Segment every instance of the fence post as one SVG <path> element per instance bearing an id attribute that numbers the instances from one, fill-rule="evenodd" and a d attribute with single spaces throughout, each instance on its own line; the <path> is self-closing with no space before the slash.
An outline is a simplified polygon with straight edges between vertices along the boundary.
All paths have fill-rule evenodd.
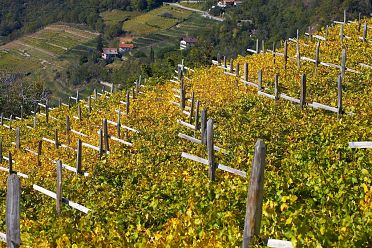
<path id="1" fill-rule="evenodd" d="M 107 119 L 104 119 L 103 122 L 103 132 L 104 138 L 105 152 L 107 153 L 109 150 L 109 137 L 108 132 Z"/>
<path id="2" fill-rule="evenodd" d="M 206 132 L 207 130 L 207 110 L 205 109 L 204 108 L 201 112 L 201 140 L 202 144 L 207 145 L 207 136 L 206 138 L 207 134 Z"/>
<path id="3" fill-rule="evenodd" d="M 301 66 L 301 57 L 299 44 L 297 41 L 296 48 L 296 57 L 297 67 L 300 68 Z"/>
<path id="4" fill-rule="evenodd" d="M 265 47 L 265 42 L 266 41 L 262 40 L 261 45 L 262 46 L 261 49 L 262 53 L 265 53 L 266 52 Z"/>
<path id="5" fill-rule="evenodd" d="M 71 97 L 69 95 L 68 102 L 68 109 L 72 108 L 71 107 Z"/>
<path id="6" fill-rule="evenodd" d="M 62 99 L 60 97 L 58 100 L 58 107 L 61 107 L 62 105 Z"/>
<path id="7" fill-rule="evenodd" d="M 244 81 L 246 81 L 247 83 L 248 79 L 248 63 L 244 63 Z"/>
<path id="8" fill-rule="evenodd" d="M 227 66 L 226 61 L 226 56 L 224 56 L 223 61 L 224 65 L 224 69 L 225 71 Z"/>
<path id="9" fill-rule="evenodd" d="M 274 40 L 273 45 L 272 53 L 273 59 L 273 63 L 275 66 L 276 62 L 276 53 L 275 55 L 276 45 Z"/>
<path id="10" fill-rule="evenodd" d="M 189 123 L 192 124 L 193 115 L 194 109 L 194 103 L 195 99 L 194 96 L 194 92 L 192 92 L 191 99 L 191 105 L 190 110 Z"/>
<path id="11" fill-rule="evenodd" d="M 262 210 L 263 191 L 264 185 L 264 169 L 265 165 L 266 149 L 265 144 L 261 138 L 255 143 L 255 151 L 252 168 L 249 187 L 247 196 L 247 200 L 245 220 L 243 238 L 243 248 L 247 248 L 249 245 L 251 240 L 255 235 L 259 235 L 260 229 Z"/>
<path id="12" fill-rule="evenodd" d="M 259 46 L 259 41 L 260 40 L 256 39 L 256 54 L 259 54 L 260 53 Z"/>
<path id="13" fill-rule="evenodd" d="M 23 111 L 24 113 L 23 109 L 23 105 L 21 105 L 20 108 L 20 118 L 23 119 Z"/>
<path id="14" fill-rule="evenodd" d="M 236 74 L 236 77 L 239 77 L 240 74 L 239 69 L 240 71 L 240 66 L 238 62 L 236 65 L 236 70 L 235 68 L 236 72 L 235 70 Z"/>
<path id="15" fill-rule="evenodd" d="M 37 122 L 37 118 L 35 114 L 33 117 L 33 128 L 36 128 Z"/>
<path id="16" fill-rule="evenodd" d="M 130 105 L 129 107 L 130 103 L 129 94 L 129 90 L 127 90 L 126 97 L 126 115 L 130 114 L 129 113 L 129 109 Z"/>
<path id="17" fill-rule="evenodd" d="M 217 55 L 217 60 L 218 66 L 220 63 L 221 57 L 219 52 Z"/>
<path id="18" fill-rule="evenodd" d="M 2 127 L 3 123 L 3 113 L 1 113 L 0 118 L 0 124 Z"/>
<path id="19" fill-rule="evenodd" d="M 79 102 L 79 90 L 77 90 L 76 95 L 76 104 L 80 103 Z"/>
<path id="20" fill-rule="evenodd" d="M 67 139 L 67 143 L 69 146 L 71 141 L 70 137 L 70 133 L 71 129 L 70 124 L 70 119 L 68 115 L 66 117 L 66 133 Z"/>
<path id="21" fill-rule="evenodd" d="M 12 123 L 13 115 L 10 115 L 10 116 L 9 120 L 10 118 L 9 123 L 9 129 L 12 129 Z"/>
<path id="22" fill-rule="evenodd" d="M 214 151 L 213 132 L 213 119 L 209 119 L 207 123 L 207 144 L 208 158 L 208 162 L 209 166 L 208 175 L 211 181 L 214 181 L 215 179 L 215 169 L 216 171 L 215 162 Z"/>
<path id="23" fill-rule="evenodd" d="M 81 174 L 82 162 L 82 142 L 79 138 L 77 144 L 77 152 L 76 169 L 76 174 Z"/>
<path id="24" fill-rule="evenodd" d="M 94 89 L 94 100 L 97 101 L 97 89 Z"/>
<path id="25" fill-rule="evenodd" d="M 57 216 L 60 215 L 62 202 L 62 164 L 61 160 L 58 160 L 56 163 L 56 169 L 57 173 L 56 182 L 56 212 Z"/>
<path id="26" fill-rule="evenodd" d="M 278 78 L 278 74 L 275 74 L 275 82 L 274 80 L 275 88 L 274 90 L 275 94 L 274 92 L 275 98 L 275 100 L 278 100 L 279 98 L 279 91 L 278 80 L 279 82 Z"/>
<path id="27" fill-rule="evenodd" d="M 230 73 L 233 73 L 233 58 L 231 58 L 230 61 Z"/>
<path id="28" fill-rule="evenodd" d="M 342 51 L 342 56 L 341 71 L 341 76 L 343 80 L 345 78 L 346 64 L 346 51 L 345 47 Z"/>
<path id="29" fill-rule="evenodd" d="M 56 127 L 54 134 L 55 144 L 55 148 L 58 149 L 59 147 L 58 134 L 58 130 Z"/>
<path id="30" fill-rule="evenodd" d="M 319 52 L 320 46 L 320 42 L 318 41 L 316 45 L 316 49 L 315 60 L 315 66 L 317 67 L 319 63 L 319 54 L 320 50 Z"/>
<path id="31" fill-rule="evenodd" d="M 119 139 L 121 135 L 121 111 L 119 108 L 118 112 L 117 123 L 117 135 Z"/>
<path id="32" fill-rule="evenodd" d="M 301 87 L 300 100 L 300 104 L 301 108 L 305 108 L 304 107 L 306 103 L 306 74 L 302 74 L 301 77 Z"/>
<path id="33" fill-rule="evenodd" d="M 338 117 L 340 117 L 341 116 L 343 112 L 342 107 L 342 77 L 340 74 L 338 77 L 338 104 L 337 103 L 338 109 Z"/>
<path id="34" fill-rule="evenodd" d="M 7 183 L 6 211 L 6 235 L 7 243 L 8 247 L 15 248 L 19 248 L 21 243 L 20 234 L 20 180 L 16 174 L 12 174 L 8 176 Z"/>
<path id="35" fill-rule="evenodd" d="M 344 36 L 344 25 L 342 24 L 340 24 L 340 34 L 339 32 L 340 40 L 341 44 L 342 44 Z"/>
<path id="36" fill-rule="evenodd" d="M 199 103 L 200 105 L 199 100 L 197 100 L 196 103 L 195 119 L 195 131 L 199 130 Z"/>
<path id="37" fill-rule="evenodd" d="M 20 147 L 20 129 L 18 126 L 16 129 L 16 143 L 15 141 L 16 145 L 16 149 L 18 149 L 19 151 Z"/>
<path id="38" fill-rule="evenodd" d="M 258 72 L 258 91 L 262 91 L 262 70 L 261 68 Z"/>
<path id="39" fill-rule="evenodd" d="M 181 110 L 185 109 L 186 92 L 184 91 L 186 91 L 185 86 L 183 82 L 183 80 L 181 80 L 180 85 L 180 106 Z"/>

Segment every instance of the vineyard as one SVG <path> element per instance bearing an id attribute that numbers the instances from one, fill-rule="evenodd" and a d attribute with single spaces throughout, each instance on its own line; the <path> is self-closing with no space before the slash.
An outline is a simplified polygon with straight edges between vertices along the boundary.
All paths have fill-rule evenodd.
<path id="1" fill-rule="evenodd" d="M 372 18 L 354 22 L 334 25 L 317 33 L 288 41 L 279 48 L 270 50 L 257 49 L 256 54 L 221 63 L 219 57 L 212 67 L 185 69 L 182 80 L 178 77 L 164 83 L 138 80 L 134 88 L 127 91 L 96 92 L 86 100 L 75 96 L 76 104 L 48 110 L 48 104 L 39 104 L 40 112 L 31 117 L 21 119 L 1 118 L 0 216 L 6 216 L 7 181 L 9 161 L 13 160 L 11 172 L 17 172 L 21 183 L 20 208 L 20 225 L 21 241 L 24 246 L 49 247 L 241 247 L 242 242 L 249 181 L 256 140 L 263 139 L 266 146 L 266 158 L 261 227 L 261 236 L 290 241 L 296 247 L 370 247 L 372 232 L 372 149 L 351 149 L 348 142 L 372 140 L 372 49 L 369 35 Z M 206 147 L 180 138 L 182 134 L 203 141 L 199 111 L 214 121 L 214 137 L 216 162 L 246 173 L 247 177 L 217 170 L 214 182 L 209 179 L 207 166 L 181 156 L 185 152 L 204 159 L 209 156 Z M 62 206 L 49 196 L 40 192 L 40 187 L 51 191 L 55 198 L 63 191 Z M 0 218 L 0 232 L 6 233 L 5 218 Z M 339 100 L 338 81 L 342 88 L 342 106 Z M 317 48 L 320 56 L 313 61 Z M 306 91 L 302 81 L 306 76 Z"/>

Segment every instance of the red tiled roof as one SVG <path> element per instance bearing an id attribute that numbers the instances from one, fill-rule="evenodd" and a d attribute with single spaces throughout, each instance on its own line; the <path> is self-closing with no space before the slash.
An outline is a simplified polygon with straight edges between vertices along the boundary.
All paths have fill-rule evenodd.
<path id="1" fill-rule="evenodd" d="M 119 48 L 126 48 L 133 49 L 134 47 L 134 45 L 132 44 L 127 44 L 123 43 L 125 44 L 121 43 L 119 44 Z"/>

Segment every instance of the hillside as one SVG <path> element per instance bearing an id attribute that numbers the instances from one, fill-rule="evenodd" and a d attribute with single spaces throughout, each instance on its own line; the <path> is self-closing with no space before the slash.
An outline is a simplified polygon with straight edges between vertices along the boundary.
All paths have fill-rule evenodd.
<path id="1" fill-rule="evenodd" d="M 178 134 L 183 133 L 200 139 L 200 133 L 177 123 L 178 119 L 186 122 L 190 118 L 172 102 L 180 100 L 175 95 L 180 87 L 178 81 L 156 82 L 148 80 L 142 88 L 143 93 L 130 99 L 129 114 L 125 116 L 126 93 L 121 91 L 99 97 L 97 101 L 92 100 L 92 113 L 88 113 L 86 100 L 81 100 L 82 120 L 76 120 L 78 106 L 57 108 L 50 111 L 49 123 L 45 123 L 45 117 L 38 114 L 37 129 L 28 129 L 33 122 L 31 118 L 12 122 L 12 127 L 21 127 L 21 150 L 14 149 L 15 131 L 0 126 L 0 135 L 3 142 L 3 157 L 11 151 L 15 162 L 13 169 L 29 176 L 21 179 L 21 238 L 24 245 L 52 247 L 86 246 L 141 247 L 147 246 L 164 247 L 232 247 L 241 245 L 249 179 L 218 170 L 215 183 L 208 179 L 206 166 L 180 157 L 185 152 L 207 158 L 206 148 L 179 138 Z M 359 64 L 372 65 L 372 48 L 369 42 L 364 42 L 358 37 L 363 35 L 363 27 L 359 31 L 356 23 L 344 25 L 344 37 L 341 45 L 338 25 L 329 28 L 327 41 L 320 41 L 320 61 L 329 63 L 316 67 L 312 62 L 302 61 L 299 69 L 295 59 L 289 59 L 284 70 L 283 47 L 278 49 L 274 65 L 272 52 L 237 58 L 233 64 L 240 63 L 239 77 L 225 73 L 221 65 L 195 69 L 184 76 L 188 98 L 192 91 L 201 103 L 200 109 L 208 109 L 208 117 L 213 119 L 215 144 L 228 152 L 216 152 L 218 163 L 250 173 L 255 141 L 259 138 L 263 139 L 267 146 L 261 232 L 263 236 L 291 241 L 297 247 L 371 247 L 372 225 L 372 157 L 371 150 L 348 148 L 348 141 L 372 141 L 371 70 Z M 90 174 L 85 176 L 63 169 L 63 196 L 90 209 L 87 215 L 63 204 L 61 216 L 56 217 L 55 201 L 33 189 L 33 183 L 55 192 L 56 186 L 56 167 L 54 159 L 74 167 L 76 156 L 75 150 L 78 139 L 95 146 L 99 146 L 99 132 L 104 118 L 116 123 L 119 108 L 122 113 L 121 123 L 140 132 L 125 132 L 124 126 L 120 137 L 134 145 L 129 146 L 110 139 L 110 152 L 99 159 L 98 151 L 82 147 L 82 170 Z M 250 85 L 257 84 L 258 70 L 263 69 L 262 91 L 274 95 L 274 75 L 278 74 L 280 92 L 299 99 L 301 74 L 305 73 L 307 80 L 307 103 L 318 102 L 337 107 L 337 78 L 340 70 L 329 65 L 341 63 L 342 47 L 347 50 L 346 71 L 343 80 L 343 108 L 345 113 L 338 118 L 337 114 L 307 105 L 303 110 L 298 105 L 280 98 L 276 100 L 257 94 L 257 88 L 242 84 L 243 63 L 248 62 L 248 78 Z M 66 134 L 66 115 L 70 116 L 71 128 L 84 134 L 71 133 L 71 146 L 57 148 L 44 141 L 39 166 L 36 155 L 25 150 L 38 151 L 38 141 L 43 138 L 54 139 L 54 129 L 58 130 L 59 142 L 66 145 L 68 141 Z M 304 37 L 299 42 L 301 57 L 315 58 L 316 36 L 311 40 Z M 6 185 L 7 172 L 0 171 L 0 215 L 5 217 Z M 288 43 L 288 57 L 296 57 L 296 43 Z M 115 126 L 109 124 L 109 134 L 117 138 Z M 5 232 L 5 219 L 0 217 L 0 232 Z M 368 25 L 372 25 L 372 19 L 365 19 Z M 325 29 L 317 35 L 325 36 Z M 8 167 L 4 160 L 1 166 Z"/>

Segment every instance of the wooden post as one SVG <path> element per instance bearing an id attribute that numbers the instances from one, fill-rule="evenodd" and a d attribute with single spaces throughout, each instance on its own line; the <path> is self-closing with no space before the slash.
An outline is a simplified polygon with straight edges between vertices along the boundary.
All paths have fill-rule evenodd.
<path id="1" fill-rule="evenodd" d="M 59 129 L 55 128 L 54 137 L 55 144 L 55 148 L 58 149 L 59 147 L 58 134 L 58 130 Z"/>
<path id="2" fill-rule="evenodd" d="M 274 40 L 273 45 L 272 53 L 273 59 L 273 63 L 275 66 L 276 62 L 276 53 L 275 55 L 276 45 Z"/>
<path id="3" fill-rule="evenodd" d="M 207 130 L 207 110 L 205 109 L 204 108 L 201 112 L 201 140 L 202 144 L 207 145 L 207 136 L 206 138 L 207 134 L 206 132 Z"/>
<path id="4" fill-rule="evenodd" d="M 259 139 L 255 145 L 255 151 L 252 168 L 249 187 L 248 189 L 246 211 L 244 228 L 243 239 L 243 248 L 248 248 L 251 240 L 255 235 L 259 235 L 260 231 L 261 218 L 262 212 L 262 207 L 264 184 L 264 173 L 266 152 L 266 148 L 263 140 Z"/>
<path id="5" fill-rule="evenodd" d="M 137 81 L 135 85 L 136 89 L 136 95 L 138 96 L 139 95 L 140 87 L 140 81 L 138 81 L 138 83 Z"/>
<path id="6" fill-rule="evenodd" d="M 259 54 L 260 53 L 259 46 L 259 41 L 260 40 L 256 39 L 256 54 Z"/>
<path id="7" fill-rule="evenodd" d="M 12 156 L 12 155 L 10 151 L 8 151 L 8 156 L 9 162 L 8 160 L 9 168 L 9 174 L 12 174 L 13 172 L 12 165 L 13 167 L 12 161 L 13 163 Z"/>
<path id="8" fill-rule="evenodd" d="M 135 99 L 136 99 L 136 96 L 135 89 L 133 86 L 132 91 L 132 98 Z"/>
<path id="9" fill-rule="evenodd" d="M 309 25 L 308 30 L 308 32 L 310 41 L 312 41 L 312 35 L 311 28 Z"/>
<path id="10" fill-rule="evenodd" d="M 346 24 L 347 22 L 347 13 L 346 9 L 344 10 L 343 23 Z"/>
<path id="11" fill-rule="evenodd" d="M 71 129 L 70 124 L 70 119 L 68 115 L 66 117 L 66 133 L 67 139 L 67 143 L 69 146 L 71 141 L 70 137 L 70 133 Z"/>
<path id="12" fill-rule="evenodd" d="M 262 70 L 261 68 L 258 72 L 258 91 L 262 91 Z"/>
<path id="13" fill-rule="evenodd" d="M 340 38 L 341 44 L 342 44 L 344 36 L 344 25 L 342 24 L 340 24 L 340 32 L 339 36 L 340 34 Z"/>
<path id="14" fill-rule="evenodd" d="M 16 145 L 16 149 L 18 149 L 19 151 L 20 147 L 20 129 L 18 126 L 16 129 L 16 143 L 15 141 Z"/>
<path id="15" fill-rule="evenodd" d="M 79 138 L 77 144 L 77 151 L 76 168 L 76 174 L 81 174 L 82 172 L 81 173 L 82 163 L 82 142 Z"/>
<path id="16" fill-rule="evenodd" d="M 38 143 L 38 149 L 37 156 L 38 162 L 38 166 L 42 166 L 41 165 L 40 157 L 42 153 L 42 140 L 39 140 Z"/>
<path id="17" fill-rule="evenodd" d="M 57 216 L 60 215 L 62 202 L 62 164 L 61 160 L 58 160 L 56 163 L 56 169 L 57 173 L 56 182 L 56 212 Z"/>
<path id="18" fill-rule="evenodd" d="M 342 77 L 340 74 L 338 77 L 338 104 L 337 103 L 338 109 L 338 117 L 340 117 L 341 116 L 343 112 L 342 107 Z"/>
<path id="19" fill-rule="evenodd" d="M 304 107 L 306 103 L 306 74 L 302 74 L 301 77 L 301 87 L 300 100 L 300 104 L 301 108 L 305 108 Z"/>
<path id="20" fill-rule="evenodd" d="M 191 106 L 190 110 L 189 123 L 192 124 L 193 117 L 194 107 L 194 103 L 195 99 L 194 98 L 194 92 L 192 92 L 191 99 Z"/>
<path id="21" fill-rule="evenodd" d="M 180 107 L 182 112 L 185 108 L 186 102 L 186 94 L 185 90 L 186 92 L 185 86 L 183 82 L 183 80 L 181 80 L 180 85 Z"/>
<path id="22" fill-rule="evenodd" d="M 121 135 L 121 112 L 122 111 L 118 110 L 117 126 L 117 135 L 119 139 Z"/>
<path id="23" fill-rule="evenodd" d="M 239 70 L 240 70 L 239 66 L 240 68 L 239 63 L 236 64 L 236 70 L 235 68 L 236 72 L 235 70 L 236 74 L 236 77 L 239 77 L 239 72 L 240 74 Z"/>
<path id="24" fill-rule="evenodd" d="M 126 115 L 130 114 L 129 113 L 129 107 L 130 103 L 129 94 L 129 90 L 127 90 L 126 97 Z"/>
<path id="25" fill-rule="evenodd" d="M 103 132 L 104 138 L 105 152 L 107 153 L 109 150 L 109 137 L 108 132 L 107 119 L 104 119 L 103 122 Z"/>
<path id="26" fill-rule="evenodd" d="M 267 52 L 265 50 L 265 42 L 266 41 L 262 40 L 261 45 L 261 49 L 262 53 L 263 53 Z"/>
<path id="27" fill-rule="evenodd" d="M 230 62 L 230 73 L 233 73 L 233 60 L 231 57 Z"/>
<path id="28" fill-rule="evenodd" d="M 89 94 L 88 99 L 88 112 L 90 115 L 91 112 L 91 108 L 92 110 L 91 105 L 91 97 Z"/>
<path id="29" fill-rule="evenodd" d="M 286 39 L 284 42 L 284 69 L 286 69 L 287 62 L 288 56 L 288 44 Z"/>
<path id="30" fill-rule="evenodd" d="M 37 122 L 37 118 L 35 114 L 33 117 L 33 128 L 36 128 Z"/>
<path id="31" fill-rule="evenodd" d="M 275 74 L 275 83 L 274 81 L 275 87 L 275 100 L 278 100 L 279 98 L 279 93 L 278 78 L 278 74 Z"/>
<path id="32" fill-rule="evenodd" d="M 345 79 L 346 63 L 346 50 L 345 47 L 342 51 L 342 56 L 341 71 L 341 76 L 343 80 Z"/>
<path id="33" fill-rule="evenodd" d="M 99 133 L 99 158 L 101 159 L 103 152 L 103 132 L 102 128 L 100 128 Z"/>
<path id="34" fill-rule="evenodd" d="M 112 83 L 111 86 L 110 92 L 111 94 L 114 93 L 114 83 Z"/>
<path id="35" fill-rule="evenodd" d="M 299 29 L 297 29 L 296 32 L 296 40 L 298 44 L 299 41 Z"/>
<path id="36" fill-rule="evenodd" d="M 20 189 L 21 188 L 20 184 L 20 180 L 16 174 L 12 174 L 8 176 L 7 183 L 6 209 L 6 235 L 7 243 L 8 247 L 12 248 L 16 248 L 20 247 L 21 242 L 20 235 Z"/>
<path id="37" fill-rule="evenodd" d="M 316 45 L 315 60 L 315 64 L 316 68 L 318 66 L 320 61 L 319 60 L 320 45 L 320 44 L 319 40 Z"/>
<path id="38" fill-rule="evenodd" d="M 9 120 L 10 118 L 9 123 L 9 129 L 12 129 L 12 123 L 13 115 L 10 115 L 10 116 Z"/>
<path id="39" fill-rule="evenodd" d="M 58 100 L 58 107 L 61 107 L 62 105 L 62 99 L 60 97 Z"/>
<path id="40" fill-rule="evenodd" d="M 365 22 L 363 28 L 363 42 L 367 42 L 367 30 L 368 30 L 367 26 L 367 22 Z"/>
<path id="41" fill-rule="evenodd" d="M 211 119 L 209 119 L 207 123 L 207 142 L 208 160 L 209 169 L 208 171 L 208 175 L 211 181 L 214 181 L 215 179 L 215 169 L 216 171 L 214 152 L 213 131 L 213 120 Z"/>
<path id="42" fill-rule="evenodd" d="M 200 105 L 199 100 L 197 100 L 196 103 L 195 119 L 195 129 L 196 131 L 199 130 L 199 103 Z"/>
<path id="43" fill-rule="evenodd" d="M 0 118 L 0 125 L 3 126 L 3 113 L 1 113 Z"/>
<path id="44" fill-rule="evenodd" d="M 21 105 L 20 108 L 20 118 L 23 119 L 23 111 L 24 113 L 23 109 L 23 105 Z"/>
<path id="45" fill-rule="evenodd" d="M 361 14 L 359 11 L 358 18 L 358 32 L 360 32 L 361 24 Z"/>
<path id="46" fill-rule="evenodd" d="M 97 89 L 94 89 L 94 93 L 93 91 L 94 97 L 95 102 L 97 99 L 97 94 L 98 96 L 97 91 Z"/>
<path id="47" fill-rule="evenodd" d="M 3 161 L 3 154 L 2 156 L 3 152 L 2 139 L 1 141 L 0 139 L 0 165 Z"/>
<path id="48" fill-rule="evenodd" d="M 226 56 L 224 56 L 223 59 L 224 66 L 224 70 L 226 70 L 227 66 L 226 61 Z"/>
<path id="49" fill-rule="evenodd" d="M 248 79 L 248 63 L 244 63 L 244 81 L 246 81 L 247 83 Z"/>

